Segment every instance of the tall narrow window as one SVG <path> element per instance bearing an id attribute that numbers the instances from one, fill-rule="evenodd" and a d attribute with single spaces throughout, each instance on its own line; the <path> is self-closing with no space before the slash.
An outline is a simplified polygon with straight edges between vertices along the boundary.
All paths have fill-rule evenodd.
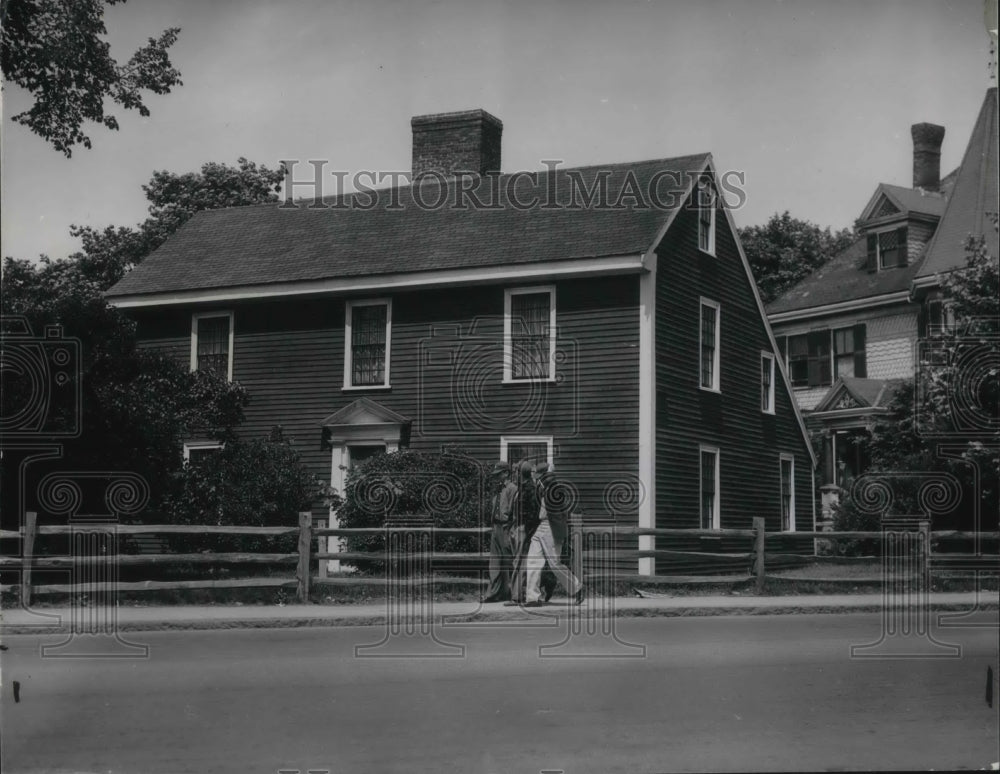
<path id="1" fill-rule="evenodd" d="M 699 247 L 702 251 L 714 254 L 715 248 L 715 209 L 716 199 L 714 190 L 708 182 L 701 182 L 697 190 L 699 223 L 698 233 Z"/>
<path id="2" fill-rule="evenodd" d="M 704 389 L 719 391 L 720 387 L 719 370 L 719 304 L 703 299 L 701 303 L 700 341 L 700 386 Z"/>
<path id="3" fill-rule="evenodd" d="M 720 525 L 719 512 L 719 456 L 717 448 L 700 447 L 700 529 L 718 529 Z"/>
<path id="4" fill-rule="evenodd" d="M 534 381 L 555 379 L 555 287 L 513 289 L 505 291 L 504 346 L 504 377 L 506 381 Z"/>
<path id="5" fill-rule="evenodd" d="M 774 356 L 768 353 L 761 353 L 761 412 L 772 414 L 775 413 L 774 404 Z"/>
<path id="6" fill-rule="evenodd" d="M 357 388 L 388 387 L 391 327 L 391 303 L 387 300 L 348 302 L 346 306 L 345 367 L 345 389 Z"/>
<path id="7" fill-rule="evenodd" d="M 794 530 L 795 523 L 794 484 L 794 458 L 782 455 L 780 461 L 780 484 L 781 530 L 786 531 Z"/>
<path id="8" fill-rule="evenodd" d="M 197 313 L 192 316 L 191 351 L 190 370 L 209 371 L 231 380 L 232 376 L 233 316 L 231 312 L 213 313 Z"/>

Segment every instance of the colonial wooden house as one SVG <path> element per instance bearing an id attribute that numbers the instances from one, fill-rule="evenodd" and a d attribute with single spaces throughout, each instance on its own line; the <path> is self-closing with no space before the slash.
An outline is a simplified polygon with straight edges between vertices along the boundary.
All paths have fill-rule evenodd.
<path id="1" fill-rule="evenodd" d="M 578 492 L 577 508 L 585 517 L 646 526 L 690 528 L 750 527 L 752 517 L 765 516 L 770 530 L 811 529 L 814 457 L 709 154 L 573 169 L 499 174 L 501 121 L 478 110 L 414 118 L 412 183 L 318 199 L 200 212 L 109 292 L 110 301 L 134 315 L 145 343 L 173 352 L 193 369 L 214 368 L 245 385 L 252 397 L 243 433 L 258 436 L 277 423 L 296 439 L 309 466 L 340 488 L 347 468 L 374 451 L 459 444 L 480 460 L 547 459 Z M 187 452 L 212 445 L 207 439 L 192 439 Z M 652 560 L 640 560 L 640 571 L 651 572 Z"/>
<path id="2" fill-rule="evenodd" d="M 969 236 L 982 235 L 995 256 L 998 236 L 992 221 L 997 211 L 997 91 L 988 89 L 960 166 L 943 180 L 940 176 L 940 155 L 945 128 L 928 123 L 913 125 L 913 184 L 910 188 L 879 184 L 858 219 L 859 240 L 766 307 L 799 404 L 811 429 L 825 432 L 821 479 L 829 499 L 868 466 L 864 442 L 869 424 L 885 413 L 896 384 L 915 376 L 918 340 L 941 334 L 950 325 L 947 304 L 940 291 L 941 275 L 965 265 L 964 243 Z"/>

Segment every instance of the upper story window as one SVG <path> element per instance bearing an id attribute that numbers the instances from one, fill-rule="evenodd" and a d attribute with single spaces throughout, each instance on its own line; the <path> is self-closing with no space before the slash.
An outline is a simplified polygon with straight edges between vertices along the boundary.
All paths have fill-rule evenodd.
<path id="1" fill-rule="evenodd" d="M 816 387 L 829 386 L 835 379 L 845 377 L 866 377 L 866 355 L 865 324 L 859 324 L 837 329 L 821 329 L 802 334 L 778 337 L 779 350 L 785 358 L 792 387 Z"/>
<path id="2" fill-rule="evenodd" d="M 884 231 L 868 233 L 867 238 L 867 257 L 866 268 L 870 272 L 908 266 L 907 227 L 903 226 Z"/>
<path id="3" fill-rule="evenodd" d="M 761 411 L 770 414 L 775 414 L 774 401 L 774 357 L 769 353 L 761 353 Z"/>
<path id="4" fill-rule="evenodd" d="M 347 302 L 345 316 L 345 350 L 344 389 L 359 389 L 386 388 L 390 387 L 389 376 L 392 308 L 391 299 L 375 299 L 371 300 Z"/>
<path id="5" fill-rule="evenodd" d="M 192 314 L 190 367 L 192 371 L 211 371 L 232 381 L 233 355 L 233 312 L 228 311 L 198 313 Z"/>
<path id="6" fill-rule="evenodd" d="M 702 298 L 700 305 L 700 388 L 720 392 L 719 360 L 720 356 L 720 308 L 718 303 Z"/>
<path id="7" fill-rule="evenodd" d="M 523 288 L 505 290 L 503 378 L 508 382 L 555 381 L 555 349 L 556 315 L 554 286 Z"/>
<path id="8" fill-rule="evenodd" d="M 794 457 L 790 455 L 780 455 L 780 489 L 781 511 L 781 530 L 786 531 L 795 530 L 794 468 Z"/>
<path id="9" fill-rule="evenodd" d="M 705 180 L 700 182 L 697 189 L 698 215 L 698 230 L 699 250 L 715 255 L 715 226 L 716 194 L 709 181 Z"/>
<path id="10" fill-rule="evenodd" d="M 834 378 L 851 377 L 863 377 L 864 373 L 859 371 L 864 368 L 865 350 L 865 325 L 858 325 L 845 328 L 836 329 L 832 331 L 833 338 Z"/>

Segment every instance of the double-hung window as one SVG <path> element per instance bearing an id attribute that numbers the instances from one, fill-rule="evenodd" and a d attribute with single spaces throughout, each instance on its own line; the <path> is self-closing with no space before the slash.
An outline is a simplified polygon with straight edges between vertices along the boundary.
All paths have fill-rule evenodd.
<path id="1" fill-rule="evenodd" d="M 344 389 L 359 389 L 386 388 L 390 387 L 389 376 L 392 311 L 391 299 L 377 299 L 346 302 Z"/>
<path id="2" fill-rule="evenodd" d="M 233 357 L 233 312 L 226 311 L 198 313 L 192 314 L 190 367 L 192 371 L 209 371 L 232 380 Z"/>
<path id="3" fill-rule="evenodd" d="M 908 266 L 908 231 L 906 225 L 888 230 L 870 233 L 866 236 L 867 248 L 867 259 L 866 268 L 870 272 Z"/>
<path id="4" fill-rule="evenodd" d="M 780 455 L 780 491 L 781 525 L 782 531 L 792 531 L 795 527 L 794 469 L 794 457 L 786 455 Z"/>
<path id="5" fill-rule="evenodd" d="M 556 329 L 555 286 L 550 286 L 523 288 L 505 290 L 504 339 L 504 382 L 555 381 L 555 341 Z"/>
<path id="6" fill-rule="evenodd" d="M 718 303 L 702 298 L 700 304 L 700 388 L 720 392 L 720 307 Z"/>
<path id="7" fill-rule="evenodd" d="M 761 353 L 761 411 L 770 414 L 775 414 L 774 402 L 775 398 L 774 381 L 774 356 L 769 353 Z"/>
<path id="8" fill-rule="evenodd" d="M 720 529 L 719 489 L 719 452 L 717 448 L 700 446 L 700 529 Z"/>

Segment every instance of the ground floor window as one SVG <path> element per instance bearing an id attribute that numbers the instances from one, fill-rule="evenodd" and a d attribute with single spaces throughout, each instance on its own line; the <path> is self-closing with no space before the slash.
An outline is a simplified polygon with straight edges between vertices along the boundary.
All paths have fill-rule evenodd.
<path id="1" fill-rule="evenodd" d="M 700 528 L 705 529 L 720 529 L 719 499 L 719 454 L 718 449 L 702 446 L 700 450 Z"/>

